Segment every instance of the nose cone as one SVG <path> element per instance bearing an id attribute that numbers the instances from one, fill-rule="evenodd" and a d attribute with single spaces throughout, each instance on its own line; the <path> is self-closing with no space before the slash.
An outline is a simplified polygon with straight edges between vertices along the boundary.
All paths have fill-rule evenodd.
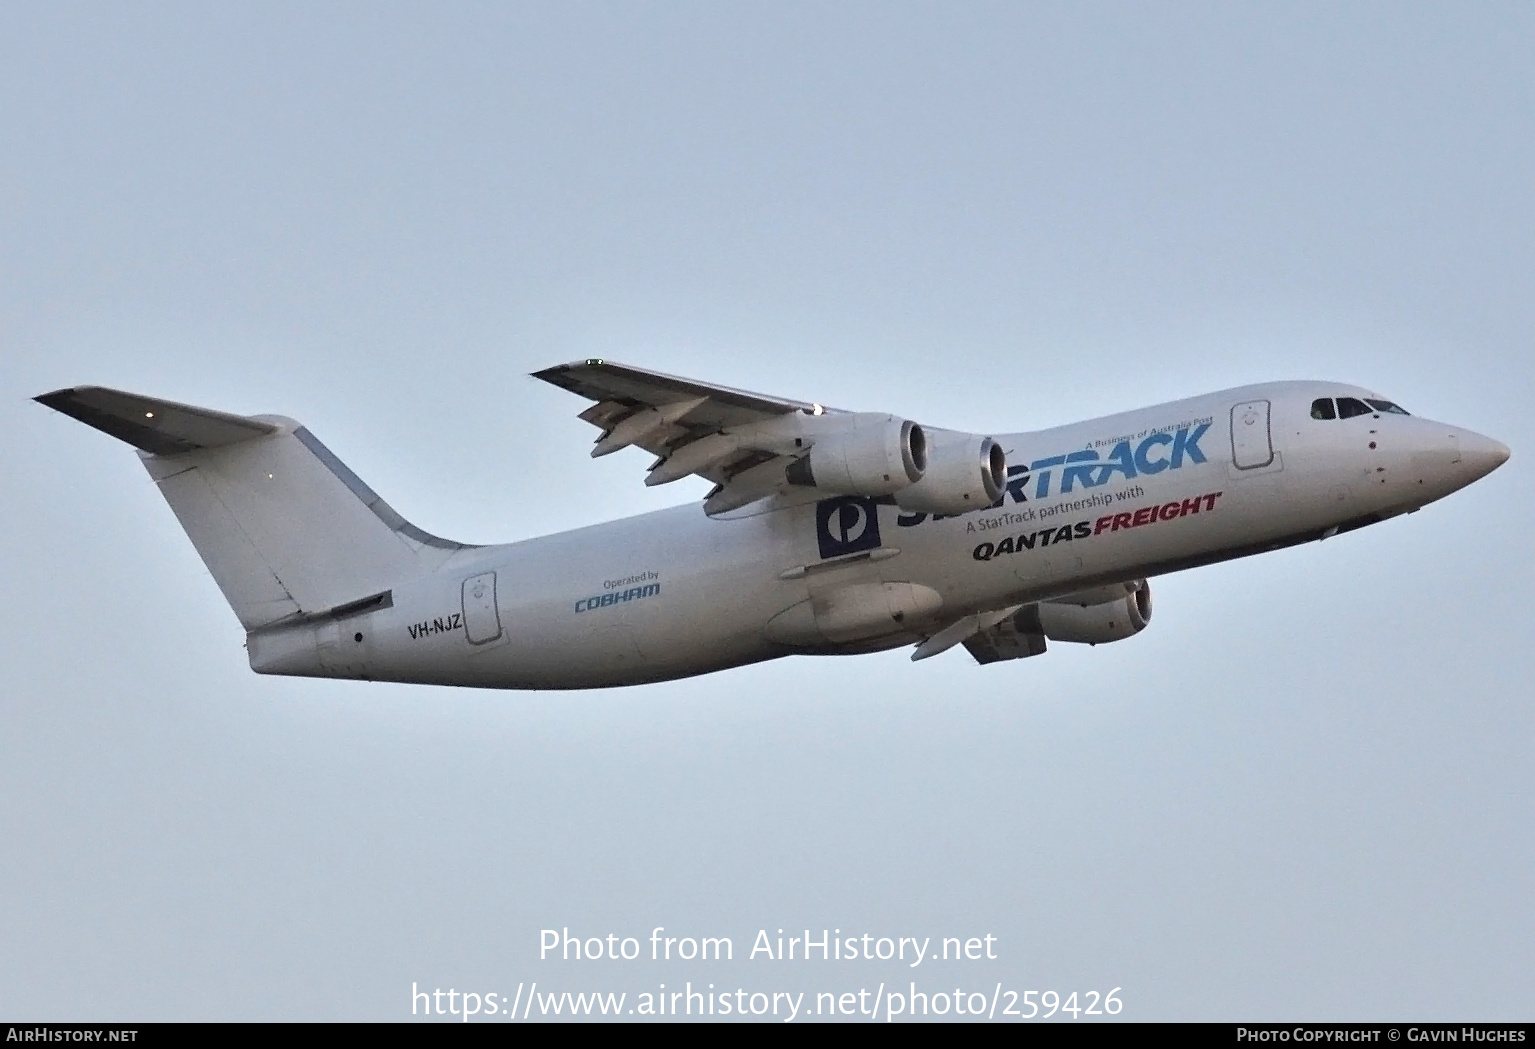
<path id="1" fill-rule="evenodd" d="M 1490 473 L 1509 459 L 1511 452 L 1505 444 L 1471 431 L 1462 430 L 1457 435 L 1461 461 L 1458 465 L 1465 478 L 1464 483 L 1468 484 Z"/>

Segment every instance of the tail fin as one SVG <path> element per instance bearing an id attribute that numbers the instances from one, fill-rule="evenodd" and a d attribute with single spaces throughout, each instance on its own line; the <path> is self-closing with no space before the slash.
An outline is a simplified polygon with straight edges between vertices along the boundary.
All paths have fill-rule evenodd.
<path id="1" fill-rule="evenodd" d="M 242 417 L 97 387 L 77 387 L 38 396 L 35 400 L 136 446 L 147 468 L 247 632 L 287 619 L 322 615 L 344 607 L 384 599 L 391 588 L 406 579 L 435 570 L 466 545 L 437 538 L 409 524 L 302 426 L 279 416 Z"/>

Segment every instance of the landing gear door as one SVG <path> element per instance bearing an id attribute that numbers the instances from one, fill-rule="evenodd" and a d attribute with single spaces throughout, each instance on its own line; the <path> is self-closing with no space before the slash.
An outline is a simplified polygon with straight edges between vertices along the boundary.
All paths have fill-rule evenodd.
<path id="1" fill-rule="evenodd" d="M 469 577 L 462 583 L 462 605 L 464 626 L 469 644 L 480 645 L 498 639 L 502 633 L 496 593 L 496 573 L 489 572 Z"/>
<path id="2" fill-rule="evenodd" d="M 1233 465 L 1239 470 L 1257 469 L 1270 466 L 1275 458 L 1270 431 L 1270 402 L 1265 399 L 1238 403 L 1232 407 L 1230 419 Z"/>

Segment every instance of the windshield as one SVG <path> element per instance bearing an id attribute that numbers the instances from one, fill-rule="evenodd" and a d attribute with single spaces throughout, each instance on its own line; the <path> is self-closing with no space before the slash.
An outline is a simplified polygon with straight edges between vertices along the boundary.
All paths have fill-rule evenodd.
<path id="1" fill-rule="evenodd" d="M 1359 399 L 1352 397 L 1340 397 L 1335 400 L 1331 398 L 1320 398 L 1313 401 L 1310 410 L 1311 418 L 1319 420 L 1346 419 L 1376 413 L 1383 413 L 1407 416 L 1411 414 L 1393 402 L 1382 399 L 1372 398 Z"/>

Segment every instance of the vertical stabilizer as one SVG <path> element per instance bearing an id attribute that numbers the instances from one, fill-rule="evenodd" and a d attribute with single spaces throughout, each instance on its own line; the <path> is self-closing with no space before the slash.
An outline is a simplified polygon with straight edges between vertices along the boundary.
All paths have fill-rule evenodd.
<path id="1" fill-rule="evenodd" d="M 403 581 L 439 567 L 464 545 L 433 537 L 405 521 L 303 427 L 284 418 L 235 416 L 96 387 L 83 387 L 42 395 L 38 401 L 133 444 L 242 624 L 249 632 L 288 618 L 317 615 L 380 594 Z"/>

